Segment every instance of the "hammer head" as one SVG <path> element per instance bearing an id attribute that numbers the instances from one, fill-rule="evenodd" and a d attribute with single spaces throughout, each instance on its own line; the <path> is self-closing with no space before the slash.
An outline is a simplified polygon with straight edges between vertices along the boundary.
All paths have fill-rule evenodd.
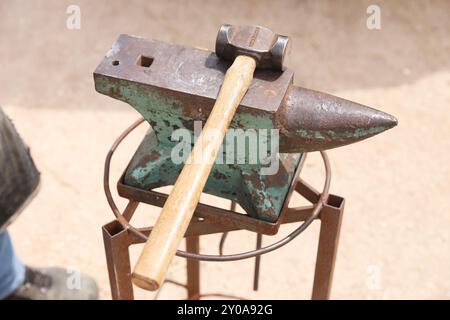
<path id="1" fill-rule="evenodd" d="M 266 28 L 259 26 L 234 26 L 225 24 L 220 27 L 217 37 L 215 50 L 217 56 L 223 59 L 233 61 L 237 56 L 242 55 L 253 57 L 257 63 L 257 68 L 279 70 L 283 70 L 283 62 L 288 43 L 289 38 L 285 36 L 279 35 Z"/>

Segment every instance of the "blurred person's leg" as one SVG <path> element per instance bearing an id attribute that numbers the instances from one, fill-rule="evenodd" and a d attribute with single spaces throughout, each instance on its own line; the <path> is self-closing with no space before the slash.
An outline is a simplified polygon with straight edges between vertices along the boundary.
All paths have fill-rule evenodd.
<path id="1" fill-rule="evenodd" d="M 40 176 L 32 158 L 28 147 L 21 138 L 12 122 L 0 107 L 0 232 L 2 232 L 22 211 L 36 193 L 39 184 Z"/>
<path id="2" fill-rule="evenodd" d="M 23 265 L 15 254 L 9 235 L 5 230 L 31 199 L 36 190 L 39 183 L 39 173 L 30 154 L 29 149 L 20 137 L 11 121 L 0 107 L 0 299 L 44 300 L 57 299 L 96 299 L 98 295 L 98 289 L 94 279 L 81 273 L 58 267 L 38 268 L 33 268 Z"/>
<path id="3" fill-rule="evenodd" d="M 50 268 L 31 268 L 23 265 L 19 258 L 15 254 L 11 239 L 7 231 L 0 232 L 0 300 L 4 299 L 37 300 L 59 300 L 64 299 L 77 300 L 98 299 L 98 289 L 94 279 L 81 273 L 75 274 L 66 270 L 68 269 L 54 267 Z"/>
<path id="4" fill-rule="evenodd" d="M 11 294 L 22 285 L 25 279 L 25 268 L 20 259 L 16 256 L 11 240 L 7 231 L 0 232 L 0 299 L 3 299 Z"/>

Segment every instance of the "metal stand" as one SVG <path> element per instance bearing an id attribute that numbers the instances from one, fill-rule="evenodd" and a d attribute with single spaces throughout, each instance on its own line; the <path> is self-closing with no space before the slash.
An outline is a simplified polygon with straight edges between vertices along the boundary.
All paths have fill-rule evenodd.
<path id="1" fill-rule="evenodd" d="M 319 216 L 321 224 L 312 295 L 312 299 L 328 299 L 330 294 L 334 268 L 345 201 L 342 197 L 330 195 Z M 125 229 L 116 219 L 102 227 L 111 291 L 113 299 L 133 299 L 133 289 L 131 279 L 131 270 L 128 248 L 132 245 L 145 242 L 144 240 Z M 192 253 L 199 254 L 199 236 L 208 234 L 226 232 L 246 229 L 236 226 L 224 225 L 219 222 L 211 221 L 207 218 L 195 216 L 192 221 L 186 233 L 186 251 Z M 197 299 L 201 298 L 200 289 L 200 261 L 187 259 L 187 299 Z M 312 205 L 298 208 L 289 208 L 285 214 L 283 224 L 304 221 L 309 217 L 313 209 Z M 295 189 L 311 202 L 317 201 L 319 194 L 300 179 Z M 139 203 L 131 199 L 123 215 L 130 218 L 136 209 Z M 147 235 L 151 232 L 151 227 L 139 230 Z M 216 208 L 220 211 L 225 209 Z"/>
<path id="2" fill-rule="evenodd" d="M 201 299 L 200 286 L 200 260 L 207 261 L 228 261 L 255 257 L 255 266 L 254 289 L 258 287 L 260 255 L 274 250 L 288 243 L 308 227 L 314 220 L 319 219 L 321 224 L 312 295 L 312 299 L 328 299 L 330 294 L 334 268 L 345 201 L 342 197 L 328 194 L 330 179 L 330 172 L 328 158 L 322 153 L 326 169 L 326 179 L 324 190 L 320 193 L 300 178 L 296 178 L 292 186 L 292 192 L 297 192 L 314 205 L 294 207 L 288 207 L 290 195 L 287 197 L 278 221 L 274 223 L 265 222 L 236 212 L 234 202 L 229 210 L 205 204 L 199 203 L 185 235 L 186 241 L 186 252 L 178 251 L 177 255 L 187 258 L 187 284 L 183 285 L 187 290 L 187 299 Z M 130 300 L 134 298 L 130 267 L 129 246 L 136 244 L 143 243 L 151 232 L 152 227 L 144 228 L 133 228 L 129 222 L 140 203 L 145 203 L 162 207 L 168 195 L 159 192 L 137 189 L 123 184 L 123 175 L 118 184 L 119 195 L 130 200 L 123 213 L 119 212 L 112 198 L 109 188 L 109 168 L 112 155 L 120 142 L 143 120 L 139 120 L 118 138 L 108 154 L 105 165 L 104 186 L 108 201 L 115 215 L 116 219 L 102 227 L 111 290 L 113 299 Z M 225 237 L 229 231 L 245 230 L 257 232 L 257 247 L 255 251 L 232 255 L 222 256 L 201 255 L 199 251 L 200 235 L 223 233 Z M 261 248 L 262 235 L 275 235 L 281 225 L 295 222 L 303 222 L 300 227 L 285 238 L 269 246 Z"/>

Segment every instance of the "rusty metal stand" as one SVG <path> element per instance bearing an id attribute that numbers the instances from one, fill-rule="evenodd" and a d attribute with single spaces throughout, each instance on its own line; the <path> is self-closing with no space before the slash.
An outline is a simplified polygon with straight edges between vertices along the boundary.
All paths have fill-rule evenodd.
<path id="1" fill-rule="evenodd" d="M 200 299 L 200 261 L 191 259 L 187 259 L 187 295 L 189 299 Z M 199 236 L 191 236 L 186 238 L 186 251 L 191 253 L 200 254 L 200 241 Z"/>
<path id="2" fill-rule="evenodd" d="M 344 209 L 345 199 L 335 195 L 330 195 L 327 202 L 320 212 L 319 218 L 321 223 L 312 297 L 314 299 L 328 299 L 330 294 L 334 268 L 338 245 L 340 228 Z M 134 299 L 131 278 L 131 271 L 129 254 L 128 250 L 130 246 L 145 241 L 128 230 L 123 228 L 117 219 L 103 226 L 103 236 L 112 295 L 112 299 Z M 242 228 L 218 222 L 213 219 L 203 218 L 196 215 L 193 219 L 186 233 L 186 246 L 187 252 L 199 254 L 199 236 L 208 234 L 238 230 L 242 230 Z M 201 298 L 200 289 L 200 273 L 199 260 L 187 259 L 187 283 L 188 299 L 197 299 Z M 285 212 L 282 224 L 304 221 L 309 217 L 313 209 L 312 205 L 303 207 L 290 208 Z M 312 203 L 318 200 L 320 194 L 305 182 L 300 179 L 294 189 Z M 123 215 L 130 218 L 137 207 L 138 202 L 131 199 Z M 151 232 L 151 228 L 141 228 L 140 231 L 147 235 Z M 220 211 L 225 209 L 216 208 Z"/>
<path id="3" fill-rule="evenodd" d="M 258 287 L 260 256 L 282 247 L 300 234 L 316 219 L 320 219 L 321 224 L 316 262 L 312 299 L 329 299 L 345 201 L 343 197 L 328 194 L 330 183 L 331 172 L 328 158 L 325 153 L 321 152 L 325 167 L 326 175 L 323 191 L 319 192 L 299 177 L 299 173 L 306 157 L 303 156 L 277 222 L 272 223 L 253 218 L 247 215 L 236 212 L 236 204 L 232 202 L 230 210 L 201 203 L 197 205 L 195 213 L 185 234 L 186 242 L 186 251 L 177 251 L 177 255 L 187 259 L 187 284 L 183 285 L 187 290 L 187 299 L 198 299 L 203 296 L 200 291 L 200 261 L 231 261 L 255 257 L 255 265 L 254 290 Z M 112 298 L 129 300 L 134 298 L 131 276 L 129 249 L 131 245 L 145 242 L 153 227 L 135 228 L 129 222 L 140 203 L 163 207 L 168 195 L 151 190 L 139 189 L 123 184 L 123 175 L 117 185 L 119 195 L 130 200 L 122 214 L 115 204 L 109 188 L 109 174 L 111 158 L 116 148 L 127 135 L 144 120 L 140 119 L 128 128 L 115 142 L 107 156 L 105 164 L 104 185 L 105 193 L 109 204 L 116 218 L 102 227 Z M 222 246 L 227 233 L 238 230 L 247 230 L 257 233 L 257 243 L 256 250 L 247 252 L 229 255 L 222 255 Z M 223 233 L 219 248 L 220 255 L 204 255 L 199 252 L 200 235 Z M 296 222 L 303 222 L 300 226 L 284 238 L 266 247 L 261 247 L 263 235 L 275 235 L 281 225 Z M 297 192 L 313 205 L 298 207 L 288 207 L 292 192 Z"/>

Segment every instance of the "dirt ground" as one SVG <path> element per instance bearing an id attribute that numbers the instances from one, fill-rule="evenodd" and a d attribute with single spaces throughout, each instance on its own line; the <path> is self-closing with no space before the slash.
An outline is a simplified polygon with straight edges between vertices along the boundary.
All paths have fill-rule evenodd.
<path id="1" fill-rule="evenodd" d="M 10 229 L 18 252 L 26 263 L 37 266 L 58 265 L 75 267 L 95 277 L 101 289 L 101 298 L 110 299 L 109 286 L 100 227 L 113 218 L 102 190 L 103 163 L 107 150 L 119 133 L 139 116 L 130 106 L 94 92 L 92 72 L 120 33 L 124 33 L 213 49 L 217 30 L 221 23 L 265 25 L 292 38 L 292 48 L 286 64 L 296 72 L 295 84 L 327 92 L 383 110 L 399 118 L 399 126 L 379 136 L 357 144 L 329 151 L 333 173 L 331 191 L 347 199 L 332 294 L 333 299 L 396 299 L 401 298 L 450 299 L 450 113 L 450 19 L 450 1 L 228 1 L 224 7 L 224 1 L 24 1 L 1 0 L 0 5 L 0 102 L 32 149 L 32 153 L 42 173 L 41 192 Z M 220 292 L 246 298 L 285 299 L 308 299 L 310 295 L 319 226 L 317 222 L 287 247 L 263 257 L 260 291 L 251 291 L 253 261 L 225 263 L 202 263 L 202 292 Z M 112 176 L 113 185 L 122 172 L 145 131 L 143 126 L 119 150 L 113 163 Z M 226 253 L 252 249 L 256 236 L 247 232 L 237 232 L 230 235 L 225 248 Z M 303 176 L 319 188 L 324 177 L 319 155 L 310 154 Z M 81 8 L 81 29 L 69 30 L 66 26 L 66 8 L 73 3 Z M 374 2 L 381 8 L 381 30 L 368 30 L 366 8 Z M 184 299 L 184 290 L 167 283 L 157 298 Z M 148 207 L 137 213 L 136 225 L 150 224 L 158 214 L 155 208 Z M 184 281 L 184 260 L 176 258 L 169 272 L 169 278 Z M 217 253 L 218 236 L 206 236 L 201 243 L 202 252 Z M 287 233 L 295 226 L 285 226 L 277 237 L 264 237 L 265 245 Z M 137 291 L 137 298 L 154 298 L 153 294 Z M 139 252 L 138 246 L 131 251 L 134 260 Z"/>

